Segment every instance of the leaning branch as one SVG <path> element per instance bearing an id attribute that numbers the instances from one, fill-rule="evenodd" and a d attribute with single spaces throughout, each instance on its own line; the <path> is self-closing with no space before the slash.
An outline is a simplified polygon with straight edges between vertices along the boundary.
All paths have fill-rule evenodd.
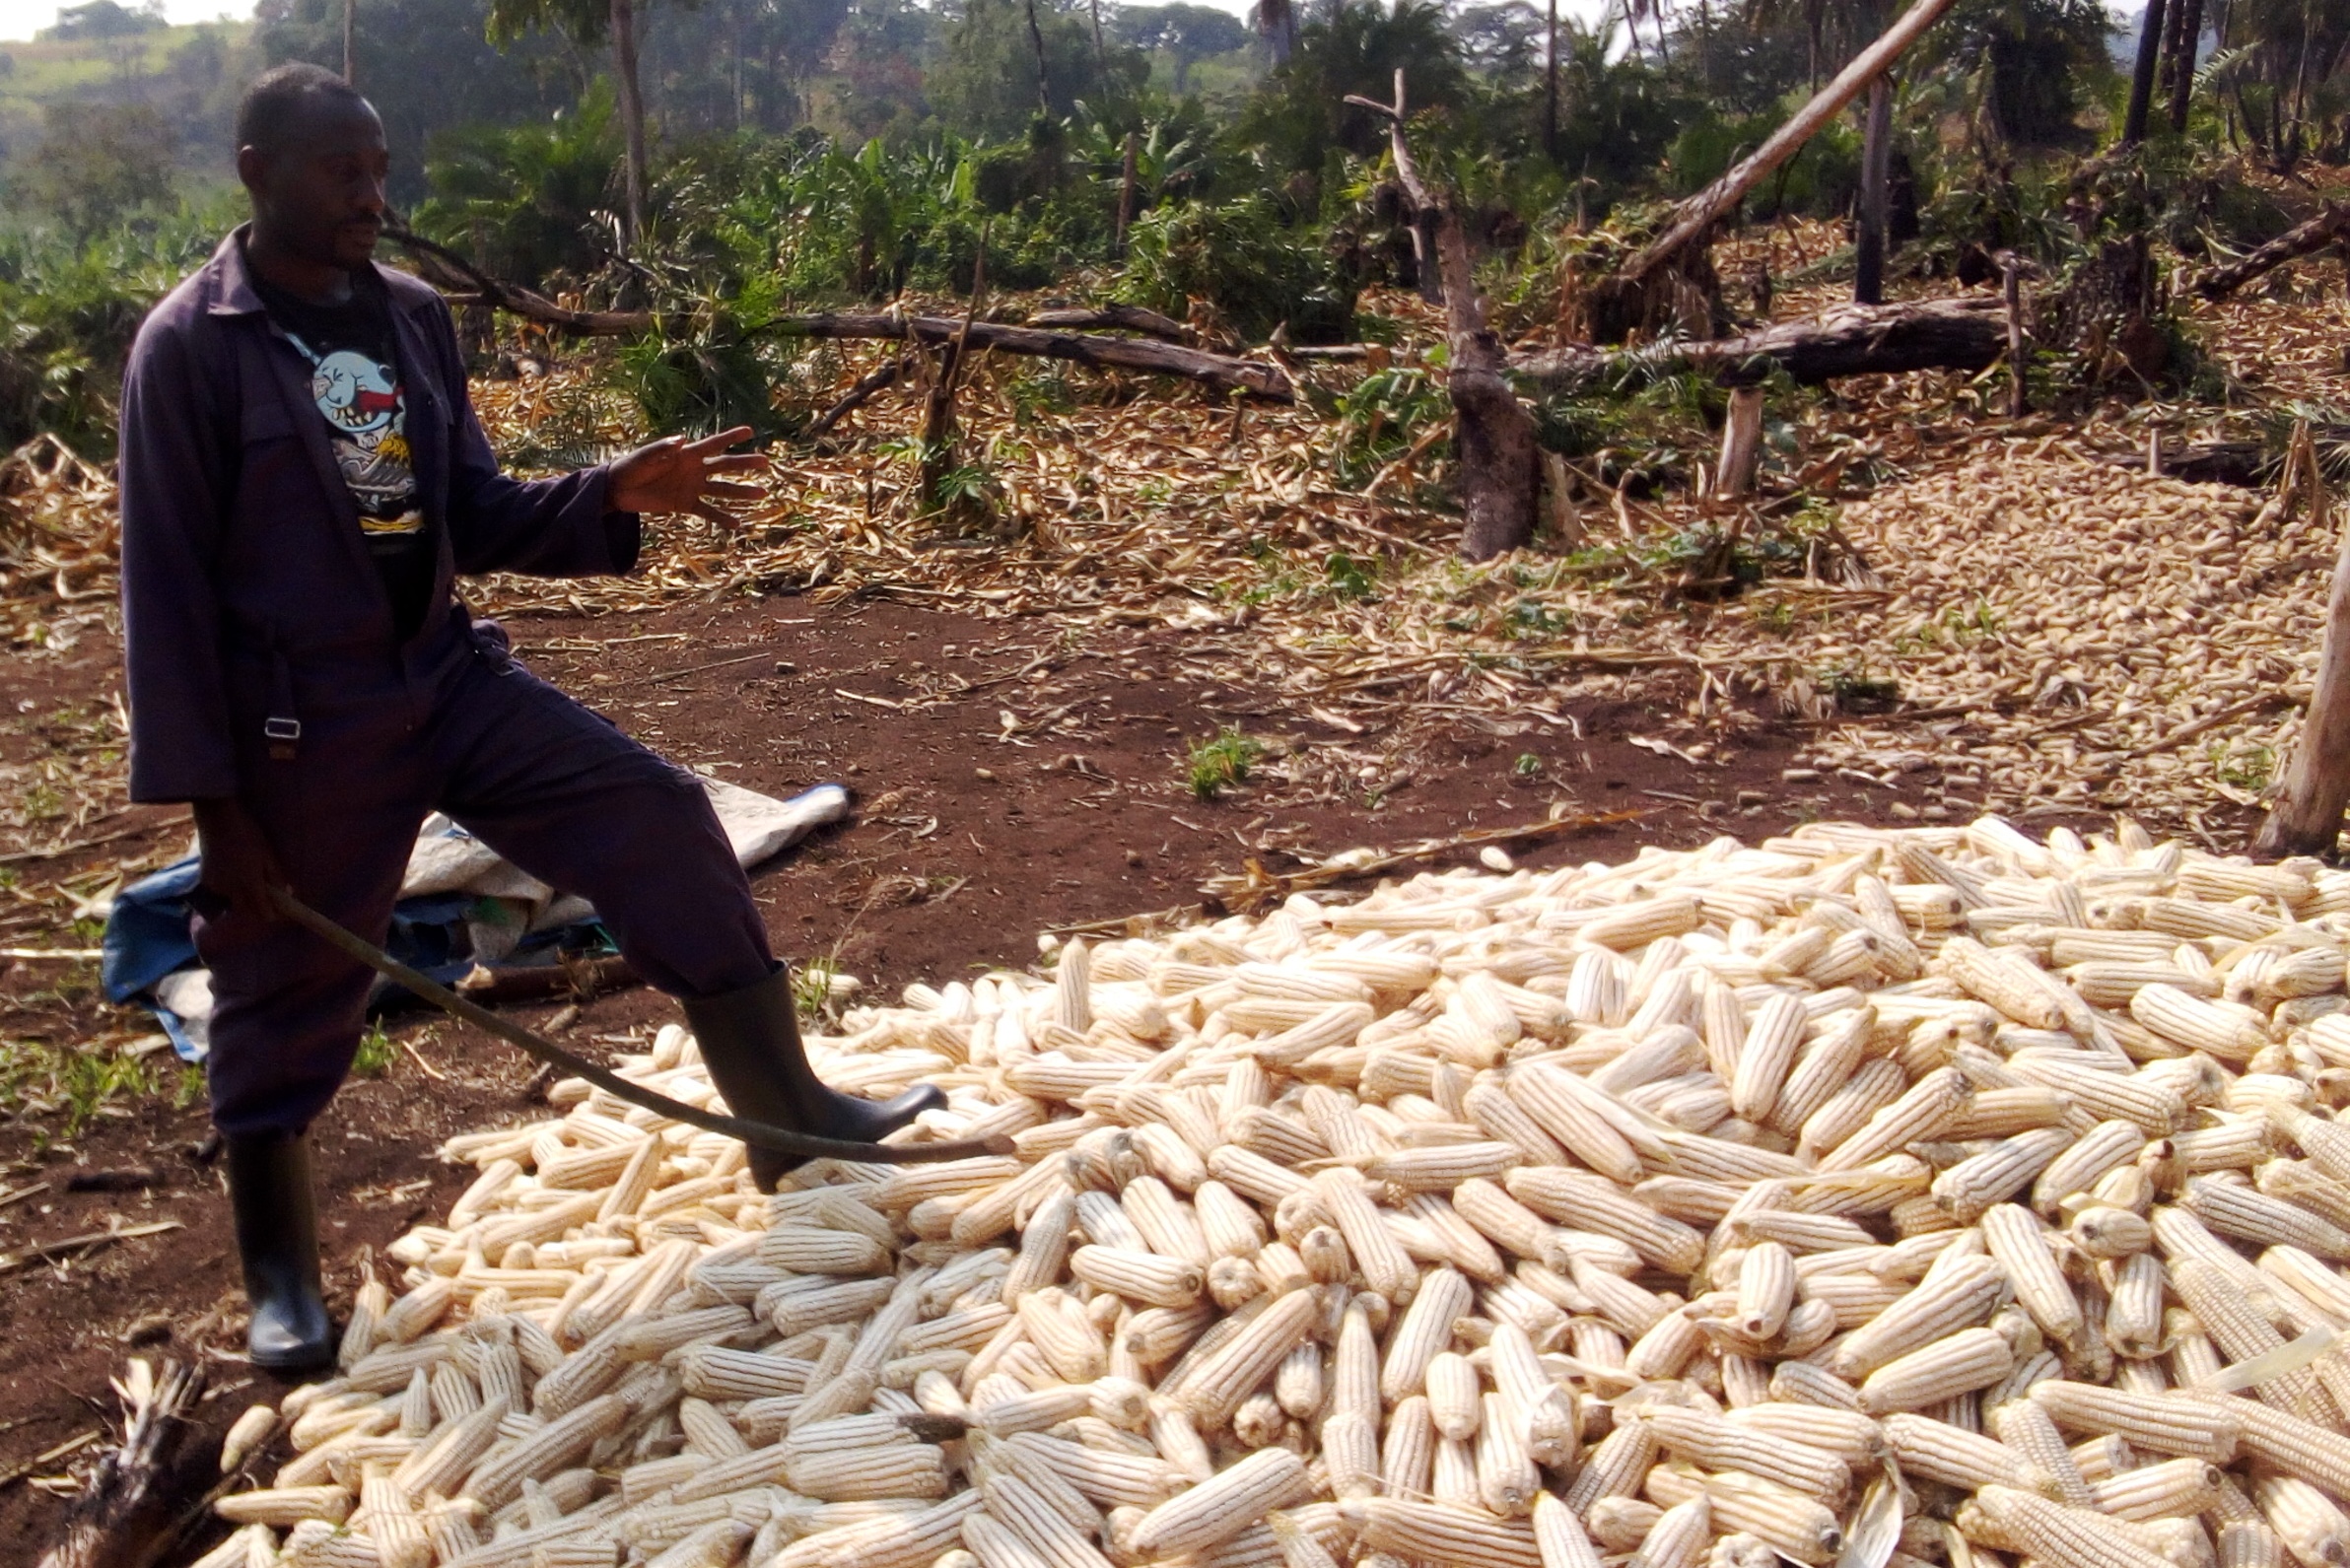
<path id="1" fill-rule="evenodd" d="M 1284 403 L 1293 400 L 1292 384 L 1279 367 L 1148 340 L 1099 336 L 974 320 L 968 324 L 968 346 L 1002 353 L 1061 359 L 1093 368 L 1174 375 L 1200 381 L 1213 388 Z M 761 328 L 777 336 L 828 339 L 890 339 L 937 345 L 951 341 L 967 324 L 959 318 L 866 313 L 814 313 L 775 318 Z"/>
<path id="2" fill-rule="evenodd" d="M 402 228 L 386 229 L 384 236 L 417 256 L 430 281 L 447 290 L 452 287 L 450 280 L 434 272 L 453 273 L 456 287 L 472 292 L 484 303 L 541 325 L 581 336 L 624 336 L 650 330 L 660 320 L 653 311 L 589 311 L 563 307 L 535 292 L 492 277 L 456 252 Z"/>
<path id="3" fill-rule="evenodd" d="M 1061 359 L 1095 368 L 1172 375 L 1200 381 L 1217 390 L 1285 403 L 1294 399 L 1289 377 L 1279 366 L 1147 339 L 1120 338 L 974 320 L 967 325 L 969 346 L 1009 354 Z M 389 237 L 417 255 L 429 271 L 454 274 L 455 284 L 499 308 L 561 331 L 589 336 L 630 335 L 658 327 L 665 317 L 654 311 L 586 311 L 564 307 L 529 290 L 492 277 L 457 253 L 405 230 L 388 230 Z M 953 317 L 819 312 L 774 318 L 755 329 L 777 336 L 833 339 L 890 339 L 934 344 L 951 342 L 967 323 Z M 1154 313 L 1140 312 L 1110 324 L 1144 330 L 1140 318 Z"/>
<path id="4" fill-rule="evenodd" d="M 1782 322 L 1734 339 L 1673 340 L 1623 353 L 1576 347 L 1514 359 L 1508 369 L 1555 391 L 1569 390 L 1624 374 L 1693 371 L 1732 385 L 1754 384 L 1779 369 L 1800 384 L 1816 384 L 1845 375 L 1944 369 L 1978 371 L 1995 364 L 2006 349 L 2005 310 L 1996 297 L 1952 299 L 1872 307 L 1847 304 L 1813 319 Z"/>
<path id="5" fill-rule="evenodd" d="M 2325 247 L 2350 231 L 2350 206 L 2328 203 L 2318 214 L 2229 264 L 2207 271 L 2193 281 L 2194 292 L 2206 300 L 2221 299 L 2269 271 Z"/>
<path id="6" fill-rule="evenodd" d="M 1917 0 L 1876 42 L 1857 56 L 1772 136 L 1704 190 L 1680 205 L 1669 231 L 1625 264 L 1619 276 L 1627 283 L 1636 283 L 1672 260 L 1735 209 L 1746 193 L 1806 144 L 1948 10 L 1955 0 Z"/>

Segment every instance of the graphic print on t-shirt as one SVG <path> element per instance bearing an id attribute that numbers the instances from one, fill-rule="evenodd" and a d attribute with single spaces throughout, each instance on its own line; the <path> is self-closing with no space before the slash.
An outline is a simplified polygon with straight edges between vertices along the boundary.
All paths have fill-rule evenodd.
<path id="1" fill-rule="evenodd" d="M 418 536 L 425 525 L 422 511 L 413 505 L 416 487 L 406 439 L 404 392 L 392 369 L 356 350 L 341 349 L 320 357 L 299 338 L 288 336 L 313 366 L 311 391 L 318 410 L 327 421 L 337 465 L 359 508 L 363 532 L 372 538 Z"/>

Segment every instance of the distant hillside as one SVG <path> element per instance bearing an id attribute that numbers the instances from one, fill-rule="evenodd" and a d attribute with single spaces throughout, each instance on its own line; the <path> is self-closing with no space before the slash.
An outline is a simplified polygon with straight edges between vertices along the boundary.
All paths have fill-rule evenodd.
<path id="1" fill-rule="evenodd" d="M 45 107 L 63 102 L 136 102 L 155 108 L 176 134 L 178 160 L 190 167 L 217 167 L 227 150 L 235 90 L 256 66 L 251 56 L 253 23 L 225 22 L 162 27 L 124 35 L 0 43 L 0 165 L 36 144 L 42 135 Z"/>

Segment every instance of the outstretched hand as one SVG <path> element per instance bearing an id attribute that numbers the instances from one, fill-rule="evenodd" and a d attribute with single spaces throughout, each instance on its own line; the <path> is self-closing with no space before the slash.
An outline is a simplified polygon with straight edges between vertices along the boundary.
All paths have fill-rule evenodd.
<path id="1" fill-rule="evenodd" d="M 754 434 L 750 427 L 736 427 L 694 442 L 673 436 L 641 447 L 611 463 L 606 505 L 615 511 L 691 513 L 725 525 L 734 520 L 717 503 L 755 501 L 764 493 L 756 486 L 733 483 L 716 477 L 723 474 L 765 470 L 767 458 L 751 453 L 723 454 Z"/>

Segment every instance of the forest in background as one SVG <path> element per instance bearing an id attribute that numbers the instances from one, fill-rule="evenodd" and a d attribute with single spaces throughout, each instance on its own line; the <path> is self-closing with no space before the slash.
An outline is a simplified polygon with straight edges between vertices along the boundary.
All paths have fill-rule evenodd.
<path id="1" fill-rule="evenodd" d="M 1197 4 L 1122 5 L 1110 0 L 657 0 L 637 13 L 648 146 L 647 233 L 625 244 L 627 159 L 604 8 L 525 0 L 358 0 L 351 42 L 356 77 L 383 113 L 394 154 L 394 200 L 423 233 L 541 291 L 701 300 L 707 382 L 758 372 L 756 347 L 726 344 L 728 325 L 780 307 L 968 288 L 984 231 L 991 281 L 1017 290 L 1107 272 L 1077 286 L 1182 312 L 1199 299 L 1241 336 L 1345 337 L 1358 289 L 1414 278 L 1383 123 L 1346 99 L 1384 96 L 1405 66 L 1426 157 L 1463 194 L 1481 254 L 1531 283 L 1556 264 L 1561 236 L 1696 189 L 1752 145 L 1889 19 L 1872 0 L 1751 0 L 1744 6 L 1635 4 L 1590 28 L 1519 0 L 1269 0 L 1248 22 Z M 154 28 L 110 0 L 94 0 L 41 41 L 0 51 L 0 437 L 12 444 L 44 428 L 101 454 L 107 448 L 113 370 L 142 309 L 236 215 L 225 129 L 242 84 L 283 59 L 343 63 L 343 8 L 332 0 L 266 0 L 251 27 Z M 2119 108 L 2113 27 L 2094 0 L 1964 0 L 1901 70 L 1893 149 L 1894 226 L 1909 266 L 1940 270 L 2015 213 L 1986 213 L 2090 151 Z M 2313 147 L 2335 134 L 2332 78 L 2253 70 L 2207 42 L 2195 130 L 2213 142 L 2279 113 L 2267 100 L 2295 94 L 2290 136 Z M 1746 204 L 1749 219 L 1849 213 L 1858 180 L 1861 132 L 1848 116 L 1816 139 Z M 2238 0 L 2206 33 L 2219 40 L 2267 0 Z M 1130 235 L 1118 215 L 1129 139 L 1137 154 Z M 702 401 L 739 403 L 742 389 L 715 385 Z M 80 55 L 84 79 L 64 86 L 66 53 Z"/>

